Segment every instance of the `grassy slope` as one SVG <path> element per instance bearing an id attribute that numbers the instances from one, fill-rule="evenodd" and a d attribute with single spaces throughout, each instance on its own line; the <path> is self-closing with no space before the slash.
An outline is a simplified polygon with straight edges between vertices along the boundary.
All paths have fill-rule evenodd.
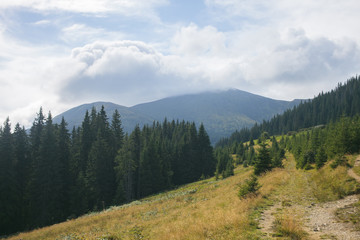
<path id="1" fill-rule="evenodd" d="M 210 179 L 183 186 L 175 190 L 160 194 L 120 207 L 114 207 L 103 212 L 89 215 L 73 220 L 27 233 L 20 234 L 8 239 L 145 239 L 263 239 L 267 237 L 258 229 L 259 219 L 263 210 L 276 203 L 280 202 L 282 207 L 277 210 L 276 217 L 279 226 L 277 233 L 284 236 L 284 229 L 300 236 L 307 236 L 303 232 L 302 225 L 304 218 L 302 209 L 310 203 L 315 202 L 332 200 L 338 198 L 336 188 L 328 188 L 327 185 L 342 187 L 346 181 L 350 193 L 356 185 L 348 179 L 345 168 L 340 167 L 335 171 L 326 166 L 321 174 L 314 170 L 308 171 L 296 170 L 294 161 L 292 156 L 288 154 L 285 169 L 276 169 L 259 178 L 262 187 L 259 195 L 250 199 L 241 200 L 236 196 L 240 185 L 252 172 L 251 168 L 237 168 L 235 176 L 223 180 L 217 181 Z"/>

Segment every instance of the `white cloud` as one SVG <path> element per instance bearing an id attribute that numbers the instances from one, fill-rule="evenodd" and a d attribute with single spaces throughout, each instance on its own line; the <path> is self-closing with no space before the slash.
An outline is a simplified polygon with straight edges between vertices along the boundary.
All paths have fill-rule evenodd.
<path id="1" fill-rule="evenodd" d="M 0 2 L 0 8 L 24 7 L 33 9 L 41 11 L 51 11 L 56 10 L 73 12 L 82 13 L 99 14 L 116 13 L 121 14 L 127 16 L 140 16 L 148 18 L 157 18 L 154 12 L 154 8 L 168 3 L 168 0 L 149 0 L 145 1 L 139 0 L 115 0 L 117 1 L 109 0 L 51 0 L 4 0 Z"/>
<path id="2" fill-rule="evenodd" d="M 202 77 L 211 85 L 218 88 L 235 87 L 271 97 L 291 100 L 294 96 L 308 98 L 316 94 L 321 88 L 329 89 L 335 86 L 338 81 L 344 81 L 360 68 L 360 51 L 357 42 L 348 40 L 334 40 L 323 37 L 309 37 L 304 29 L 288 29 L 282 32 L 264 27 L 232 32 L 220 32 L 212 27 L 205 27 L 201 29 L 193 24 L 178 31 L 173 42 L 173 50 L 175 54 L 183 53 L 183 66 L 196 66 L 198 73 L 202 73 Z M 307 85 L 308 90 L 299 91 L 301 85 Z M 316 80 L 317 87 L 309 91 L 309 85 L 313 86 Z M 213 51 L 213 49 L 220 49 L 220 51 Z M 294 86 L 292 92 L 290 86 Z"/>
<path id="3" fill-rule="evenodd" d="M 184 72 L 183 66 L 178 66 L 177 57 L 173 56 L 165 56 L 157 51 L 149 45 L 142 42 L 130 41 L 119 41 L 115 42 L 96 42 L 83 47 L 74 49 L 72 55 L 73 60 L 83 64 L 84 68 L 74 77 L 63 90 L 61 95 L 70 101 L 77 98 L 98 100 L 104 98 L 123 104 L 129 105 L 145 101 L 154 100 L 158 98 L 176 94 L 188 92 L 187 88 L 193 79 L 189 77 L 186 71 Z"/>
<path id="4" fill-rule="evenodd" d="M 63 0 L 8 0 L 0 2 L 0 15 L 3 9 L 20 7 L 32 16 L 27 20 L 3 10 L 5 21 L 0 22 L 0 85 L 0 102 L 7 103 L 0 105 L 0 121 L 7 116 L 28 126 L 41 105 L 45 112 L 51 109 L 54 115 L 70 107 L 87 102 L 103 100 L 129 105 L 173 95 L 222 88 L 237 88 L 275 98 L 286 99 L 311 97 L 321 91 L 333 88 L 339 82 L 357 73 L 360 66 L 360 33 L 356 31 L 359 20 L 360 5 L 357 0 L 338 1 L 282 0 L 206 0 L 211 19 L 208 23 L 183 25 L 179 23 L 167 26 L 166 19 L 160 19 L 155 8 L 168 4 L 167 0 L 95 0 L 81 0 L 77 1 Z M 47 46 L 8 36 L 26 36 L 24 29 L 10 26 L 19 26 L 26 21 L 32 22 L 31 27 L 40 36 L 46 37 L 49 30 L 53 27 L 54 39 L 47 41 Z M 112 28 L 115 20 L 110 18 L 116 15 L 127 16 L 125 26 Z M 130 20 L 136 18 L 136 24 L 143 21 L 152 22 L 137 32 Z M 52 18 L 51 11 L 61 11 L 61 20 L 57 17 Z M 137 39 L 140 41 L 126 41 L 122 39 Z M 91 21 L 108 20 L 97 24 Z M 80 46 L 70 50 L 67 46 Z M 145 39 L 157 39 L 156 43 Z M 67 43 L 66 46 L 54 45 Z M 109 18 L 97 18 L 102 15 Z"/>
<path id="5" fill-rule="evenodd" d="M 241 28 L 249 26 L 269 26 L 280 31 L 290 28 L 303 28 L 309 37 L 320 37 L 325 36 L 332 39 L 348 37 L 360 43 L 360 33 L 356 31 L 359 20 L 358 14 L 360 11 L 360 5 L 358 0 L 348 0 L 340 2 L 336 0 L 320 0 L 316 1 L 310 0 L 294 0 L 290 1 L 286 0 L 206 0 L 207 7 L 212 10 L 219 21 L 227 21 L 232 22 L 235 29 L 238 25 Z"/>
<path id="6" fill-rule="evenodd" d="M 173 41 L 175 48 L 172 49 L 174 53 L 180 55 L 201 56 L 205 55 L 210 56 L 220 56 L 224 53 L 225 49 L 225 35 L 221 32 L 217 31 L 217 29 L 211 26 L 207 26 L 200 30 L 197 25 L 191 23 L 188 27 L 183 27 L 178 31 L 173 39 Z"/>

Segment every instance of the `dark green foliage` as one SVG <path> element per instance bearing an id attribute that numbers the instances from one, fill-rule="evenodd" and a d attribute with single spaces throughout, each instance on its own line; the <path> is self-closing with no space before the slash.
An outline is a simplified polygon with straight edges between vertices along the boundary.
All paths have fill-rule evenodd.
<path id="1" fill-rule="evenodd" d="M 321 128 L 318 127 L 292 136 L 287 142 L 287 147 L 294 155 L 297 162 L 297 167 L 308 169 L 315 163 L 316 168 L 319 169 L 325 164 L 328 159 L 337 158 L 332 164 L 335 167 L 342 163 L 339 156 L 343 156 L 346 154 L 353 154 L 360 151 L 359 139 L 360 129 L 360 118 L 356 116 L 351 118 L 347 117 L 343 117 L 336 122 L 327 125 Z"/>
<path id="2" fill-rule="evenodd" d="M 212 176 L 216 168 L 216 163 L 209 137 L 202 123 L 198 131 L 194 123 L 186 122 L 169 122 L 165 119 L 163 123 L 154 122 L 152 126 L 145 126 L 141 130 L 138 125 L 129 136 L 124 136 L 120 116 L 116 110 L 113 115 L 110 123 L 103 106 L 98 113 L 94 108 L 90 114 L 86 112 L 81 128 L 74 128 L 70 135 L 67 129 L 67 124 L 64 119 L 58 124 L 53 124 L 50 112 L 46 121 L 41 108 L 31 128 L 29 137 L 24 129 L 17 124 L 13 134 L 8 119 L 0 130 L 0 236 L 18 231 L 27 230 L 55 223 L 78 216 L 92 210 L 101 210 L 113 204 L 117 204 L 140 198 L 169 188 L 175 185 L 187 183 L 203 178 Z M 225 175 L 233 174 L 233 162 L 225 166 Z"/>
<path id="3" fill-rule="evenodd" d="M 0 215 L 0 235 L 7 234 L 13 232 L 21 223 L 19 218 L 22 213 L 20 209 L 21 205 L 20 192 L 19 192 L 15 169 L 15 157 L 13 143 L 13 137 L 11 132 L 10 122 L 8 118 L 4 123 L 3 127 L 0 131 L 0 204 L 1 208 Z"/>
<path id="4" fill-rule="evenodd" d="M 222 176 L 222 178 L 226 178 L 230 176 L 234 175 L 234 167 L 233 160 L 228 150 L 226 149 L 217 149 L 216 154 L 217 161 L 216 170 L 216 177 L 218 180 L 219 176 Z"/>
<path id="5" fill-rule="evenodd" d="M 256 175 L 260 175 L 260 174 L 265 172 L 271 170 L 272 166 L 270 152 L 270 150 L 268 149 L 266 144 L 261 144 L 261 149 L 260 147 L 259 152 L 254 165 L 254 174 Z"/>
<path id="6" fill-rule="evenodd" d="M 250 196 L 256 195 L 258 191 L 261 187 L 258 182 L 258 180 L 257 176 L 253 174 L 254 175 L 251 175 L 250 179 L 246 179 L 245 181 L 240 187 L 238 194 L 239 198 L 242 199 L 246 198 Z"/>
<path id="7" fill-rule="evenodd" d="M 347 160 L 344 156 L 337 156 L 334 161 L 330 164 L 330 167 L 334 169 L 338 167 L 339 166 L 346 166 L 348 165 Z"/>
<path id="8" fill-rule="evenodd" d="M 280 147 L 278 143 L 275 138 L 274 136 L 271 141 L 272 143 L 272 145 L 270 151 L 272 159 L 272 167 L 283 167 L 282 162 L 282 161 L 285 157 L 285 152 L 284 148 Z"/>
<path id="9" fill-rule="evenodd" d="M 326 149 L 322 146 L 321 146 L 317 153 L 315 161 L 316 165 L 316 169 L 320 169 L 326 162 L 327 160 L 327 156 L 325 150 Z"/>
<path id="10" fill-rule="evenodd" d="M 260 137 L 262 132 L 266 131 L 271 135 L 278 135 L 316 126 L 321 127 L 322 125 L 337 121 L 343 116 L 348 117 L 354 117 L 360 114 L 360 77 L 356 76 L 348 80 L 345 84 L 339 83 L 335 90 L 325 93 L 321 93 L 316 97 L 314 99 L 305 101 L 291 109 L 287 110 L 283 114 L 274 116 L 271 120 L 263 121 L 262 124 L 255 124 L 251 129 L 245 128 L 235 132 L 228 138 L 223 139 L 218 142 L 216 146 L 229 146 L 234 142 L 243 142 L 248 141 L 252 138 L 255 139 Z M 346 144 L 348 135 L 352 135 L 352 131 L 345 126 L 339 133 L 343 138 L 343 145 L 338 147 L 343 150 L 337 149 L 337 151 L 354 151 L 353 148 L 356 148 L 356 145 L 350 144 Z M 359 141 L 360 137 L 358 135 L 357 140 Z"/>

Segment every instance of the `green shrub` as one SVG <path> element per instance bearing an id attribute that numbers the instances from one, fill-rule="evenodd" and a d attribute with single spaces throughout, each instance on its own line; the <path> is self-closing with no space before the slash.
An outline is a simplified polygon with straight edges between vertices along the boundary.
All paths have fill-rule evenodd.
<path id="1" fill-rule="evenodd" d="M 346 156 L 337 156 L 334 161 L 330 164 L 330 167 L 333 169 L 337 168 L 339 166 L 348 166 L 348 163 L 346 158 L 344 157 Z"/>
<path id="2" fill-rule="evenodd" d="M 238 194 L 239 198 L 242 199 L 246 198 L 249 196 L 253 195 L 257 195 L 258 190 L 262 187 L 258 184 L 258 179 L 255 175 L 251 175 L 250 179 L 246 179 L 244 183 L 244 184 L 241 185 Z"/>

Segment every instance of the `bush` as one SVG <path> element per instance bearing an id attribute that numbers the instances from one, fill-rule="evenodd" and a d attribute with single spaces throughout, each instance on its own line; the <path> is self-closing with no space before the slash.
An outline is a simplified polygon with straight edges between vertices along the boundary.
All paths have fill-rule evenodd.
<path id="1" fill-rule="evenodd" d="M 258 190 L 262 187 L 258 184 L 258 179 L 255 175 L 251 175 L 250 179 L 246 179 L 244 183 L 241 186 L 238 193 L 239 198 L 242 199 L 246 198 L 249 196 L 253 195 L 257 195 Z"/>
<path id="2" fill-rule="evenodd" d="M 339 166 L 345 166 L 349 167 L 349 165 L 346 158 L 344 157 L 346 156 L 337 156 L 335 160 L 330 164 L 330 167 L 333 169 L 337 168 Z"/>
<path id="3" fill-rule="evenodd" d="M 357 193 L 360 186 L 356 181 L 356 180 L 348 176 L 346 167 L 342 166 L 337 167 L 336 169 L 332 169 L 326 166 L 313 173 L 310 179 L 311 188 L 314 195 L 320 202 L 324 202 L 336 200 L 344 197 L 351 194 Z"/>

